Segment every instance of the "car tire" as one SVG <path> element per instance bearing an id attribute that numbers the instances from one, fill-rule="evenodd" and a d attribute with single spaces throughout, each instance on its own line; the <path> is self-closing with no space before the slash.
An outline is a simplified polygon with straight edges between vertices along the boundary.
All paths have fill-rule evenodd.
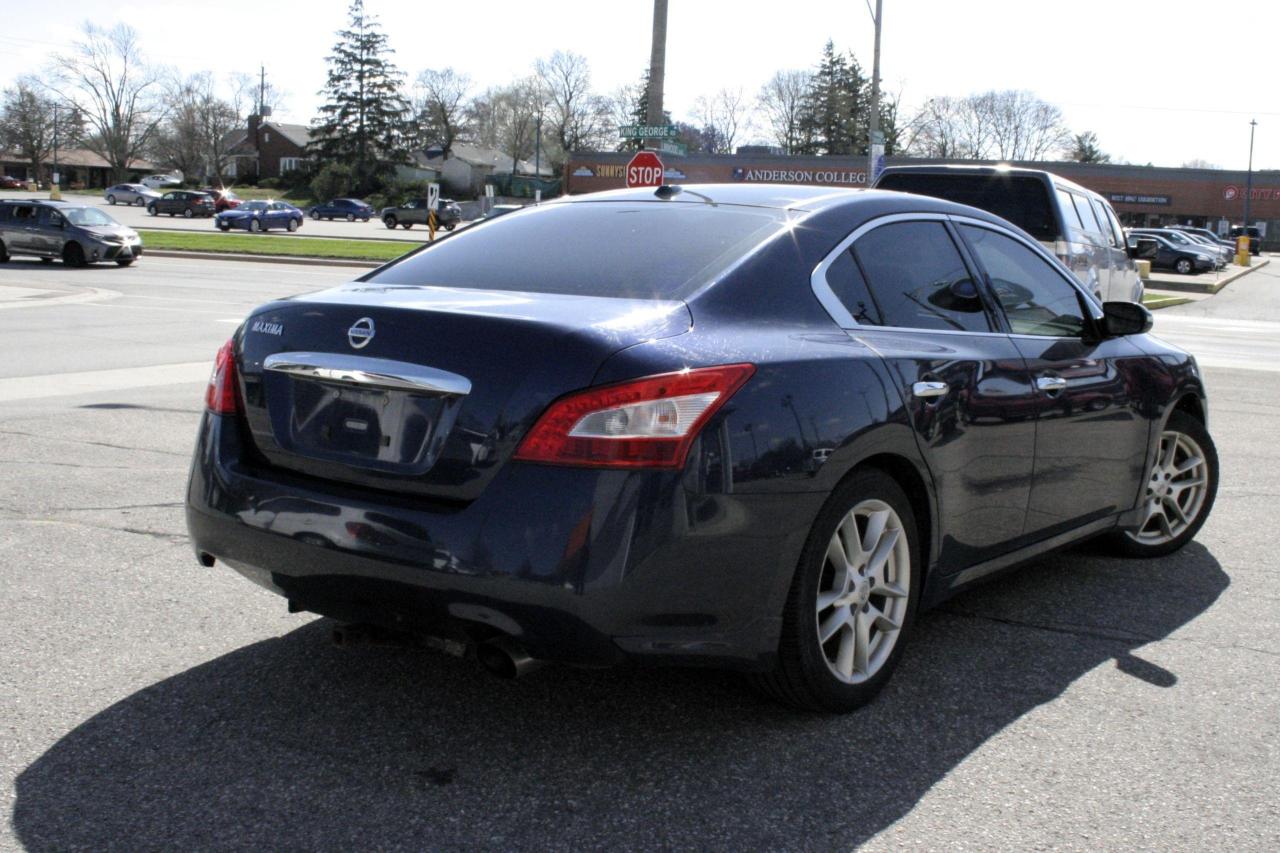
<path id="1" fill-rule="evenodd" d="M 109 205 L 114 206 L 117 202 L 116 198 L 113 194 L 109 194 L 106 198 Z"/>
<path id="2" fill-rule="evenodd" d="M 7 249 L 2 241 L 0 241 L 0 264 L 9 262 L 11 257 L 7 251 Z"/>
<path id="3" fill-rule="evenodd" d="M 290 232 L 294 232 L 298 229 L 300 222 L 299 220 L 292 218 L 288 221 L 287 230 Z"/>
<path id="4" fill-rule="evenodd" d="M 148 214 L 154 217 L 158 215 L 158 210 L 154 205 L 150 205 L 147 209 Z"/>
<path id="5" fill-rule="evenodd" d="M 86 266 L 86 260 L 83 248 L 75 240 L 66 242 L 62 254 L 62 258 L 63 264 L 69 267 L 77 268 Z"/>
<path id="6" fill-rule="evenodd" d="M 390 230 L 394 230 L 397 226 L 398 222 L 396 217 L 388 215 L 383 219 L 385 227 Z"/>
<path id="7" fill-rule="evenodd" d="M 1181 549 L 1198 533 L 1212 510 L 1219 482 L 1219 461 L 1215 446 L 1204 425 L 1190 414 L 1175 410 L 1169 418 L 1158 439 L 1155 464 L 1149 478 L 1144 499 L 1147 514 L 1139 528 L 1132 531 L 1117 531 L 1107 537 L 1111 550 L 1123 556 L 1142 558 L 1160 557 Z"/>
<path id="8" fill-rule="evenodd" d="M 135 260 L 134 258 L 129 258 L 127 259 L 119 259 L 115 261 L 116 265 L 122 268 L 127 267 L 133 264 Z"/>
<path id="9" fill-rule="evenodd" d="M 145 206 L 146 202 L 144 198 L 139 197 L 135 200 L 134 205 L 141 207 Z"/>
<path id="10" fill-rule="evenodd" d="M 262 224 L 258 218 L 252 218 L 248 225 L 248 230 L 255 233 L 262 231 Z"/>
<path id="11" fill-rule="evenodd" d="M 319 221 L 321 217 L 318 211 L 312 210 L 310 213 L 311 218 L 315 220 Z"/>
<path id="12" fill-rule="evenodd" d="M 872 700 L 890 677 L 899 660 L 913 624 L 920 592 L 922 555 L 918 530 L 910 502 L 898 483 L 879 469 L 867 468 L 855 472 L 838 487 L 820 511 L 802 551 L 783 611 L 783 626 L 773 670 L 752 678 L 757 687 L 776 700 L 801 709 L 839 713 L 849 712 Z"/>
<path id="13" fill-rule="evenodd" d="M 406 223 L 401 223 L 401 227 L 405 230 L 410 230 L 413 226 L 413 222 L 404 222 Z"/>
<path id="14" fill-rule="evenodd" d="M 1194 274 L 1194 264 L 1189 258 L 1180 258 L 1175 261 L 1174 270 L 1180 274 Z"/>
<path id="15" fill-rule="evenodd" d="M 354 222 L 355 218 L 354 214 L 348 213 L 346 216 L 346 221 L 349 222 Z"/>
<path id="16" fill-rule="evenodd" d="M 231 224 L 227 222 L 222 222 L 217 224 L 217 227 L 222 231 L 226 232 L 230 230 Z"/>
<path id="17" fill-rule="evenodd" d="M 444 230 L 452 232 L 457 226 L 457 221 L 452 221 L 443 225 Z"/>
<path id="18" fill-rule="evenodd" d="M 184 218 L 191 219 L 194 215 L 193 209 L 188 207 L 184 209 L 183 214 Z"/>

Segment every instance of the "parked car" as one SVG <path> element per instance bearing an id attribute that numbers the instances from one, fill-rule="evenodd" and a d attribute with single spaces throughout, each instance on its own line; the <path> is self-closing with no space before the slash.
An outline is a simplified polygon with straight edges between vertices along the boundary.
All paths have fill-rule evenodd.
<path id="1" fill-rule="evenodd" d="M 10 257 L 22 255 L 38 257 L 45 264 L 59 258 L 68 266 L 79 267 L 102 261 L 114 262 L 120 266 L 129 266 L 142 254 L 143 244 L 136 231 L 120 224 L 107 212 L 96 206 L 40 200 L 0 202 L 0 263 L 8 262 Z"/>
<path id="2" fill-rule="evenodd" d="M 280 228 L 293 232 L 303 224 L 303 214 L 301 210 L 287 203 L 277 200 L 251 200 L 243 203 L 237 208 L 219 213 L 215 218 L 215 223 L 220 230 L 228 231 L 232 228 L 243 228 L 252 232 L 265 231 L 274 228 Z"/>
<path id="3" fill-rule="evenodd" d="M 194 191 L 168 191 L 158 198 L 147 202 L 147 212 L 154 217 L 163 213 L 172 216 L 181 215 L 187 218 L 195 216 L 213 216 L 216 212 L 213 197 L 207 193 Z"/>
<path id="4" fill-rule="evenodd" d="M 179 176 L 171 174 L 157 174 L 144 177 L 141 182 L 150 189 L 160 189 L 173 186 L 180 186 L 183 179 Z"/>
<path id="5" fill-rule="evenodd" d="M 1149 258 L 1153 269 L 1170 269 L 1182 274 L 1196 274 L 1214 270 L 1218 260 L 1207 252 L 1185 246 L 1174 242 L 1167 237 L 1156 233 L 1131 231 L 1128 235 L 1128 246 L 1136 249 L 1139 238 L 1155 241 L 1158 251 Z"/>
<path id="6" fill-rule="evenodd" d="M 1261 231 L 1256 227 L 1250 225 L 1247 229 L 1242 226 L 1233 226 L 1230 230 L 1230 235 L 1234 239 L 1247 234 L 1249 241 L 1250 253 L 1255 256 L 1260 255 L 1261 245 Z"/>
<path id="7" fill-rule="evenodd" d="M 311 207 L 307 214 L 314 219 L 344 219 L 349 222 L 357 220 L 368 222 L 375 213 L 374 208 L 366 202 L 358 199 L 339 198 Z"/>
<path id="8" fill-rule="evenodd" d="M 885 168 L 873 188 L 908 192 L 945 199 L 986 210 L 1015 223 L 1057 256 L 1100 301 L 1125 300 L 1142 303 L 1143 286 L 1136 267 L 1127 253 L 1124 234 L 1114 210 L 1103 196 L 1052 173 L 1030 168 L 944 166 L 897 166 Z"/>
<path id="9" fill-rule="evenodd" d="M 0 177 L 0 189 L 21 189 L 25 188 L 25 182 L 12 176 L 5 175 Z"/>
<path id="10" fill-rule="evenodd" d="M 1198 235 L 1219 246 L 1225 248 L 1234 256 L 1235 252 L 1235 241 L 1224 238 L 1207 228 L 1202 228 L 1186 225 L 1170 225 L 1171 229 L 1185 232 L 1191 234 Z"/>
<path id="11" fill-rule="evenodd" d="M 1215 269 L 1220 269 L 1225 266 L 1229 258 L 1229 254 L 1221 248 L 1215 245 L 1207 245 L 1195 236 L 1184 232 L 1172 229 L 1134 228 L 1129 232 L 1141 235 L 1158 235 L 1187 250 L 1203 253 L 1212 259 Z"/>
<path id="12" fill-rule="evenodd" d="M 407 230 L 416 224 L 427 226 L 428 210 L 428 200 L 423 198 L 409 200 L 401 206 L 384 208 L 381 213 L 381 218 L 387 228 L 392 229 L 398 226 Z M 440 198 L 437 204 L 437 227 L 450 231 L 456 228 L 462 217 L 461 207 L 452 199 Z"/>
<path id="13" fill-rule="evenodd" d="M 763 689 L 793 706 L 843 712 L 870 700 L 891 675 L 920 611 L 982 577 L 1098 535 L 1118 554 L 1150 558 L 1170 554 L 1194 537 L 1213 506 L 1219 476 L 1200 373 L 1193 357 L 1149 334 L 1151 313 L 1130 301 L 1098 303 L 1054 256 L 1022 230 L 985 211 L 925 197 L 805 186 L 732 184 L 626 190 L 568 198 L 474 225 L 335 288 L 268 303 L 253 311 L 216 355 L 188 484 L 186 518 L 195 554 L 206 567 L 220 561 L 302 609 L 382 630 L 466 640 L 483 666 L 512 675 L 538 659 L 592 666 L 641 661 L 732 667 L 753 672 Z M 262 509 L 283 498 L 308 538 L 272 529 Z"/>
<path id="14" fill-rule="evenodd" d="M 512 204 L 495 204 L 483 215 L 482 219 L 490 219 L 523 209 L 526 205 Z"/>
<path id="15" fill-rule="evenodd" d="M 242 200 L 233 192 L 227 189 L 205 188 L 200 191 L 206 193 L 213 197 L 215 208 L 215 213 L 230 209 L 234 209 L 240 205 Z"/>
<path id="16" fill-rule="evenodd" d="M 127 183 L 114 185 L 104 190 L 104 199 L 111 205 L 122 204 L 129 205 L 146 206 L 152 201 L 160 199 L 162 195 L 142 184 Z"/>

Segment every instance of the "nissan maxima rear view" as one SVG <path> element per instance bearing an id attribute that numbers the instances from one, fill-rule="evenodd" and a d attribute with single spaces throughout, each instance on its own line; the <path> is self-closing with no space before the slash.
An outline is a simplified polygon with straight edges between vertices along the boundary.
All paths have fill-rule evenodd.
<path id="1" fill-rule="evenodd" d="M 1219 476 L 1201 376 L 1194 358 L 1150 335 L 1151 314 L 1131 302 L 1101 304 L 1030 236 L 992 214 L 919 195 L 787 186 L 705 185 L 602 193 L 534 206 L 463 229 L 343 286 L 265 304 L 254 311 L 216 356 L 188 489 L 188 524 L 199 561 L 225 564 L 304 610 L 332 617 L 344 628 L 439 640 L 508 675 L 542 661 L 591 667 L 630 663 L 704 665 L 740 670 L 777 699 L 804 708 L 845 712 L 871 699 L 893 673 L 919 613 L 962 587 L 1085 539 L 1101 537 L 1116 554 L 1158 559 L 1194 538 L 1212 508 Z"/>

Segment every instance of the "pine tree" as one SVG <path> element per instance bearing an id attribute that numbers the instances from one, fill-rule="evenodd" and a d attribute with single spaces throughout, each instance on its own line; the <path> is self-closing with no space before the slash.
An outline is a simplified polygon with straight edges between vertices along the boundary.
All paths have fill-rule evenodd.
<path id="1" fill-rule="evenodd" d="M 800 143 L 796 153 L 834 155 L 852 155 L 866 152 L 869 134 L 867 80 L 856 58 L 851 54 L 846 57 L 836 52 L 832 41 L 827 41 L 818 67 L 811 77 L 799 118 Z"/>
<path id="2" fill-rule="evenodd" d="M 403 76 L 389 58 L 393 51 L 374 17 L 366 15 L 363 0 L 353 0 L 349 12 L 349 26 L 337 34 L 339 39 L 328 59 L 328 81 L 321 93 L 327 100 L 313 126 L 314 134 L 309 151 L 321 164 L 342 163 L 350 166 L 353 174 L 353 193 L 366 194 L 379 189 L 398 164 L 406 161 L 409 132 L 409 106 L 402 92 Z"/>

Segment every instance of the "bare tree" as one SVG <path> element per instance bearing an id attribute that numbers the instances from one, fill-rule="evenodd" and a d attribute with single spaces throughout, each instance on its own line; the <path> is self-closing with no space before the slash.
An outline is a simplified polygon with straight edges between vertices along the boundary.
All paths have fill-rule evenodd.
<path id="1" fill-rule="evenodd" d="M 265 75 L 254 75 L 242 72 L 232 72 L 227 79 L 230 87 L 231 95 L 229 102 L 238 115 L 242 117 L 259 113 L 264 108 L 278 113 L 286 107 L 289 92 L 274 85 Z"/>
<path id="2" fill-rule="evenodd" d="M 65 101 L 83 114 L 89 130 L 83 145 L 103 157 L 111 167 L 114 181 L 123 179 L 132 162 L 140 157 L 164 115 L 162 101 L 163 87 L 160 73 L 146 64 L 139 49 L 136 32 L 123 23 L 107 31 L 87 22 L 83 28 L 83 39 L 74 43 L 72 52 L 55 57 L 55 80 L 50 86 Z"/>
<path id="3" fill-rule="evenodd" d="M 724 88 L 710 96 L 700 96 L 694 102 L 694 115 L 703 128 L 704 136 L 708 137 L 713 148 L 712 153 L 732 153 L 736 141 L 741 133 L 746 132 L 750 120 L 749 103 L 741 88 L 733 89 Z"/>
<path id="4" fill-rule="evenodd" d="M 645 108 L 645 86 L 638 82 L 619 86 L 611 95 L 606 96 L 609 113 L 609 125 L 613 130 L 626 125 L 637 123 L 636 118 Z M 615 150 L 622 151 L 636 150 L 638 146 L 636 140 L 626 139 L 614 140 Z"/>
<path id="5" fill-rule="evenodd" d="M 535 71 L 544 91 L 547 108 L 553 152 L 552 162 L 559 168 L 571 152 L 584 148 L 596 148 L 606 144 L 612 118 L 612 107 L 609 101 L 591 91 L 589 66 L 586 58 L 579 54 L 557 50 L 547 60 L 539 59 L 535 64 Z"/>
<path id="6" fill-rule="evenodd" d="M 473 138 L 482 145 L 499 149 L 512 156 L 512 173 L 516 170 L 518 160 L 527 159 L 533 155 L 536 117 L 545 110 L 544 93 L 539 80 L 534 77 L 528 77 L 502 88 L 487 90 L 473 101 L 468 112 Z"/>
<path id="7" fill-rule="evenodd" d="M 55 141 L 55 121 L 57 141 L 60 146 L 75 145 L 83 127 L 77 111 L 64 110 L 58 115 L 56 98 L 44 88 L 36 77 L 25 76 L 19 78 L 11 88 L 5 90 L 0 108 L 0 147 L 14 151 L 32 164 L 37 182 L 44 182 L 45 165 L 52 155 Z"/>
<path id="8" fill-rule="evenodd" d="M 1185 162 L 1181 164 L 1181 168 L 1196 169 L 1201 169 L 1218 170 L 1222 168 L 1220 165 L 1200 158 L 1196 158 Z"/>
<path id="9" fill-rule="evenodd" d="M 1039 160 L 1070 147 L 1072 137 L 1064 124 L 1060 109 L 1024 91 L 1009 90 L 1004 92 L 990 91 L 961 98 L 937 97 L 929 99 L 905 128 L 906 150 L 917 156 L 965 159 Z"/>
<path id="10" fill-rule="evenodd" d="M 468 111 L 471 103 L 471 79 L 449 67 L 442 70 L 429 69 L 422 71 L 417 77 L 412 98 L 412 107 L 415 118 L 416 142 L 419 146 L 425 148 L 433 144 L 441 144 L 447 157 L 456 139 L 466 136 Z"/>
<path id="11" fill-rule="evenodd" d="M 186 177 L 211 176 L 220 184 L 228 164 L 233 132 L 240 127 L 241 117 L 233 104 L 218 95 L 212 75 L 202 71 L 185 79 L 172 81 L 168 86 L 166 117 L 153 136 L 148 150 L 152 158 L 166 167 L 180 170 Z"/>
<path id="12" fill-rule="evenodd" d="M 809 85 L 810 73 L 799 70 L 784 70 L 776 72 L 763 86 L 758 96 L 758 107 L 763 113 L 774 142 L 787 154 L 795 153 L 802 140 L 802 129 L 801 122 L 805 97 Z"/>

